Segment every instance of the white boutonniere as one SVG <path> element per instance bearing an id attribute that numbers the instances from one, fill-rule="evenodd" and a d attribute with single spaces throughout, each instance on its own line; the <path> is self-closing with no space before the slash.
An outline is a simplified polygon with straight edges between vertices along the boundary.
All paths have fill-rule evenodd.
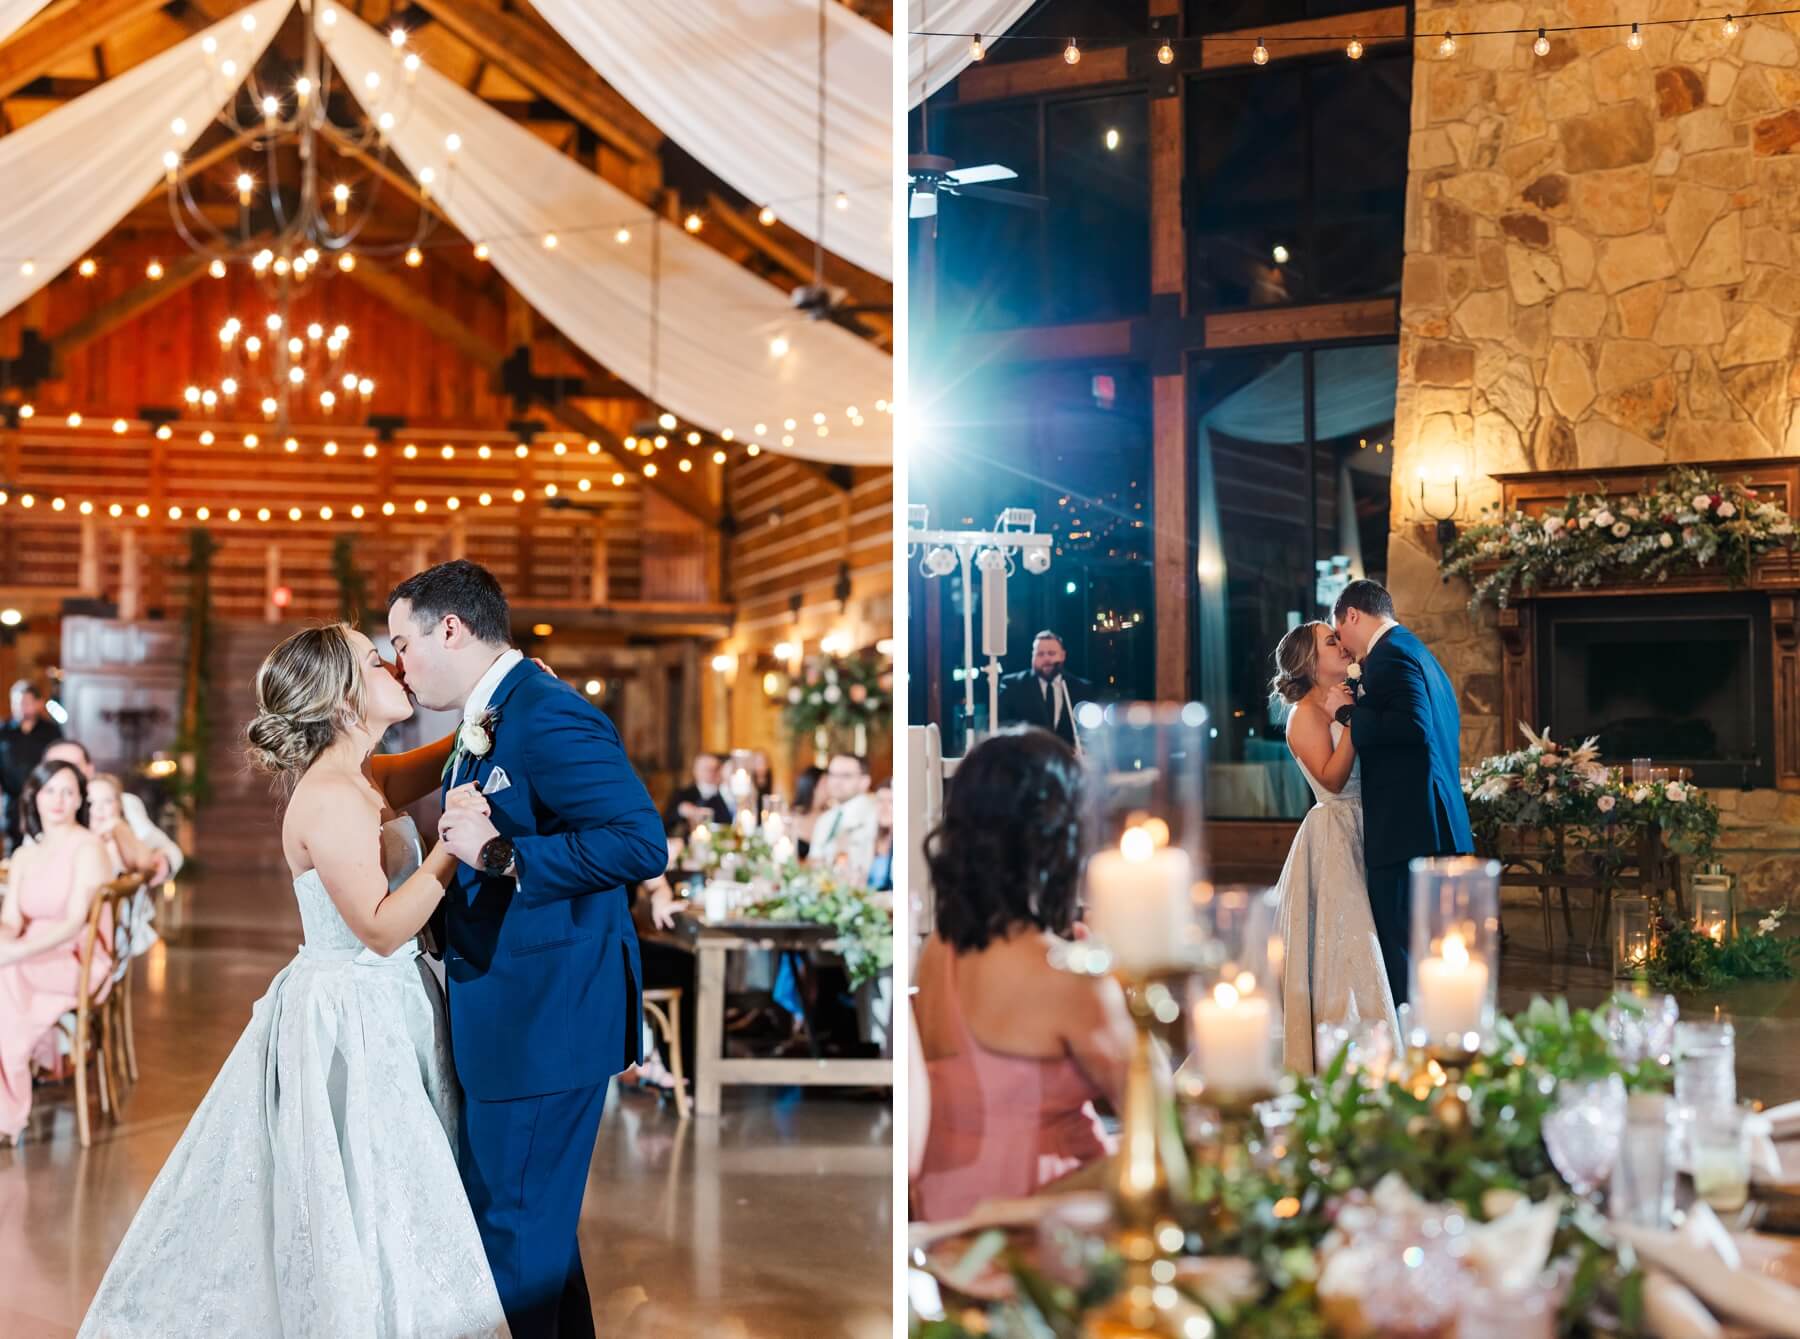
<path id="1" fill-rule="evenodd" d="M 1352 683 L 1361 681 L 1363 671 L 1360 662 L 1353 661 L 1346 669 L 1346 676 Z"/>
<path id="2" fill-rule="evenodd" d="M 459 728 L 455 744 L 441 776 L 446 779 L 454 775 L 459 764 L 467 757 L 484 758 L 492 751 L 494 733 L 498 720 L 498 712 L 493 709 L 486 710 L 478 721 L 467 721 Z"/>

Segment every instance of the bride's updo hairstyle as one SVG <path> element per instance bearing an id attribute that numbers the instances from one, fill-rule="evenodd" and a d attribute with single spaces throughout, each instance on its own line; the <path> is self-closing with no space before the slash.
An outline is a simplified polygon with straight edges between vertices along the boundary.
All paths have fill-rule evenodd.
<path id="1" fill-rule="evenodd" d="M 267 656 L 255 677 L 259 712 L 246 729 L 249 759 L 256 768 L 274 776 L 281 790 L 290 791 L 307 769 L 341 734 L 362 721 L 365 703 L 364 673 L 346 624 L 340 623 L 299 631 L 283 641 Z"/>
<path id="2" fill-rule="evenodd" d="M 1269 685 L 1270 697 L 1291 707 L 1305 697 L 1317 683 L 1317 646 L 1315 629 L 1329 626 L 1321 621 L 1315 620 L 1302 623 L 1288 631 L 1279 642 L 1274 655 L 1277 670 Z"/>

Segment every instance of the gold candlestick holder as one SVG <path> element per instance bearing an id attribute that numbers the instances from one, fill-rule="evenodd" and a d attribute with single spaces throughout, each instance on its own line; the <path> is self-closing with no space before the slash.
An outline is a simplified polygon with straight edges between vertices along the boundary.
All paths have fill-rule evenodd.
<path id="1" fill-rule="evenodd" d="M 1205 1251 L 1210 1252 L 1216 1242 L 1237 1232 L 1242 1225 L 1239 1213 L 1222 1198 L 1223 1187 L 1231 1178 L 1248 1170 L 1251 1161 L 1250 1148 L 1256 1106 L 1273 1093 L 1229 1093 L 1202 1089 L 1180 1093 L 1189 1145 L 1194 1150 L 1196 1200 L 1192 1216 Z M 1213 1193 L 1205 1193 L 1209 1184 Z"/>
<path id="2" fill-rule="evenodd" d="M 1468 1121 L 1468 1109 L 1462 1091 L 1467 1070 L 1480 1057 L 1480 1051 L 1451 1046 L 1430 1044 L 1408 1048 L 1403 1084 L 1418 1101 L 1429 1099 L 1433 1115 L 1448 1127 L 1458 1128 Z"/>

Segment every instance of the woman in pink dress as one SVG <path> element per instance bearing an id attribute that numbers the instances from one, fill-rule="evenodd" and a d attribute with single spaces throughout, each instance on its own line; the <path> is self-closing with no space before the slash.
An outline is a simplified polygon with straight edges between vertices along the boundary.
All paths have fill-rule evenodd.
<path id="1" fill-rule="evenodd" d="M 1110 1151 L 1093 1106 L 1097 1098 L 1118 1105 L 1134 1034 L 1117 983 L 1062 972 L 1048 961 L 1053 944 L 1074 932 L 1081 861 L 1082 772 L 1074 752 L 1046 730 L 1027 728 L 1001 733 L 973 749 L 956 770 L 941 825 L 927 841 L 937 923 L 918 960 L 914 1009 L 930 1092 L 927 1144 L 912 1186 L 913 1218 L 926 1221 L 959 1217 L 986 1200 L 1022 1197 Z"/>
<path id="2" fill-rule="evenodd" d="M 29 1119 L 32 1089 L 30 1062 L 35 1049 L 62 1016 L 78 1004 L 81 943 L 92 900 L 109 879 L 103 842 L 85 828 L 88 813 L 84 778 L 73 763 L 53 762 L 40 765 L 29 777 L 22 796 L 24 830 L 30 840 L 13 853 L 4 903 L 0 907 L 0 1141 L 18 1141 Z M 112 958 L 103 937 L 96 947 L 91 979 L 97 985 L 110 981 Z"/>

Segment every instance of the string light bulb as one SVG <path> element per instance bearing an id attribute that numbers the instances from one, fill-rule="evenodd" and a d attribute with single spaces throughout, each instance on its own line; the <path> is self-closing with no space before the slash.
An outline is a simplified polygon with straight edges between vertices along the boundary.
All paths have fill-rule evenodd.
<path id="1" fill-rule="evenodd" d="M 490 254 L 490 248 L 486 242 L 480 242 L 475 245 L 473 255 L 479 261 L 488 261 Z"/>
<path id="2" fill-rule="evenodd" d="M 215 279 L 222 279 L 226 277 L 227 267 L 224 261 L 219 258 L 214 258 L 209 265 L 209 274 Z"/>
<path id="3" fill-rule="evenodd" d="M 359 503 L 353 505 L 351 509 L 351 514 L 354 519 L 362 519 L 365 514 L 365 509 L 363 505 Z"/>
<path id="4" fill-rule="evenodd" d="M 423 257 L 422 251 L 416 246 L 411 246 L 406 252 L 404 258 L 407 267 L 416 268 L 422 265 Z"/>
<path id="5" fill-rule="evenodd" d="M 1066 63 L 1071 66 L 1079 64 L 1081 57 L 1081 53 L 1076 39 L 1071 37 L 1063 53 L 1063 57 Z"/>
<path id="6" fill-rule="evenodd" d="M 236 177 L 235 184 L 240 205 L 246 208 L 250 206 L 254 187 L 254 180 L 249 173 L 241 173 Z"/>
<path id="7" fill-rule="evenodd" d="M 779 358 L 784 357 L 789 351 L 789 342 L 784 336 L 776 336 L 770 340 L 769 350 L 772 357 Z"/>
<path id="8" fill-rule="evenodd" d="M 233 507 L 228 509 L 227 516 L 228 521 L 235 523 L 241 519 L 242 513 L 239 508 Z"/>
<path id="9" fill-rule="evenodd" d="M 1364 53 L 1365 49 L 1359 38 L 1353 36 L 1346 48 L 1346 56 L 1352 60 L 1360 60 Z"/>
<path id="10" fill-rule="evenodd" d="M 542 246 L 548 250 L 553 250 L 557 248 L 558 244 L 558 238 L 556 233 L 552 232 L 547 232 L 542 239 Z"/>
<path id="11" fill-rule="evenodd" d="M 1544 27 L 1540 27 L 1532 47 L 1533 53 L 1540 57 L 1548 56 L 1550 49 L 1550 44 Z"/>
<path id="12" fill-rule="evenodd" d="M 979 62 L 985 59 L 986 54 L 981 36 L 978 32 L 971 39 L 969 56 L 972 62 Z"/>
<path id="13" fill-rule="evenodd" d="M 1627 41 L 1628 48 L 1632 50 L 1641 50 L 1643 45 L 1643 38 L 1639 24 L 1633 21 Z"/>
<path id="14" fill-rule="evenodd" d="M 690 234 L 697 234 L 702 230 L 703 220 L 699 213 L 690 211 L 685 218 L 683 225 L 685 230 Z"/>
<path id="15" fill-rule="evenodd" d="M 1266 65 L 1270 58 L 1264 39 L 1260 36 L 1252 53 L 1252 59 L 1254 63 L 1260 66 Z"/>
<path id="16" fill-rule="evenodd" d="M 337 214 L 341 217 L 346 214 L 350 193 L 349 185 L 343 183 L 339 183 L 334 186 L 332 194 Z"/>
<path id="17" fill-rule="evenodd" d="M 1723 35 L 1728 39 L 1735 38 L 1741 29 L 1736 17 L 1728 13 L 1723 26 Z"/>
<path id="18" fill-rule="evenodd" d="M 840 212 L 847 211 L 850 207 L 850 200 L 846 191 L 839 191 L 834 198 L 834 206 Z"/>
<path id="19" fill-rule="evenodd" d="M 92 278 L 97 272 L 97 262 L 91 257 L 82 259 L 78 267 L 78 274 L 84 278 Z"/>
<path id="20" fill-rule="evenodd" d="M 1447 29 L 1438 47 L 1439 55 L 1444 58 L 1450 58 L 1456 54 L 1457 46 L 1453 32 Z"/>
<path id="21" fill-rule="evenodd" d="M 1170 41 L 1165 39 L 1158 48 L 1157 56 L 1158 62 L 1166 66 L 1174 63 L 1175 53 Z"/>
<path id="22" fill-rule="evenodd" d="M 632 235 L 630 229 L 626 227 L 621 227 L 616 230 L 614 236 L 615 242 L 620 245 L 628 244 L 631 240 Z"/>
<path id="23" fill-rule="evenodd" d="M 30 403 L 25 403 L 20 405 L 18 415 L 21 420 L 29 420 L 34 416 L 35 412 L 34 406 Z"/>
<path id="24" fill-rule="evenodd" d="M 164 275 L 164 268 L 159 260 L 154 258 L 146 265 L 146 277 L 152 281 L 157 281 L 162 279 Z"/>
<path id="25" fill-rule="evenodd" d="M 67 425 L 71 428 L 79 428 L 82 423 L 82 415 L 78 412 L 70 412 L 67 417 Z"/>

